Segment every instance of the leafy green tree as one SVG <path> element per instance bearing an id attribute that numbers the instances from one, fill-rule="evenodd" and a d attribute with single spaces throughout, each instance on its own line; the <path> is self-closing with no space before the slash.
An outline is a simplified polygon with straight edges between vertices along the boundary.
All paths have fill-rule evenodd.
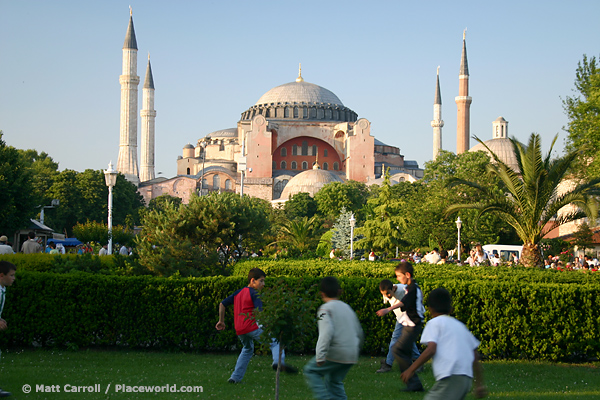
<path id="1" fill-rule="evenodd" d="M 77 223 L 73 228 L 73 235 L 79 240 L 84 243 L 90 243 L 107 244 L 109 237 L 107 224 L 93 221 L 88 221 L 85 223 Z M 134 235 L 130 229 L 120 225 L 112 226 L 112 231 L 113 243 L 118 243 L 127 246 L 129 246 L 133 244 Z"/>
<path id="2" fill-rule="evenodd" d="M 265 234 L 270 228 L 270 204 L 263 200 L 246 196 L 242 197 L 230 192 L 219 193 L 215 192 L 205 196 L 192 196 L 188 205 L 178 207 L 167 201 L 162 209 L 151 210 L 143 214 L 143 226 L 142 231 L 135 240 L 140 258 L 140 263 L 160 275 L 170 275 L 178 271 L 181 275 L 212 275 L 226 272 L 229 263 L 238 259 L 246 248 L 260 248 L 265 246 Z M 221 261 L 220 268 L 217 268 L 217 261 Z"/>
<path id="3" fill-rule="evenodd" d="M 317 202 L 307 193 L 302 192 L 293 195 L 285 204 L 284 207 L 285 214 L 288 219 L 291 220 L 298 218 L 306 217 L 310 219 L 317 213 Z"/>
<path id="4" fill-rule="evenodd" d="M 108 213 L 108 189 L 106 185 L 103 171 L 89 169 L 82 172 L 67 170 L 61 171 L 54 179 L 53 183 L 49 190 L 49 198 L 60 200 L 60 205 L 52 213 L 48 213 L 47 225 L 58 231 L 65 231 L 70 235 L 74 225 L 88 221 L 102 222 L 107 221 Z M 138 220 L 138 210 L 144 206 L 143 199 L 137 191 L 137 186 L 126 180 L 123 175 L 119 173 L 113 192 L 113 225 L 124 225 L 129 227 Z"/>
<path id="5" fill-rule="evenodd" d="M 9 236 L 17 230 L 24 227 L 28 226 L 29 219 L 35 216 L 35 212 L 36 201 L 32 194 L 34 190 L 33 181 L 31 170 L 21 157 L 19 151 L 11 146 L 7 146 L 2 138 L 3 134 L 0 130 L 0 233 Z"/>
<path id="6" fill-rule="evenodd" d="M 568 134 L 566 145 L 568 151 L 578 151 L 581 156 L 573 160 L 572 171 L 580 176 L 591 178 L 600 176 L 600 159 L 599 155 L 600 143 L 600 65 L 596 57 L 588 58 L 584 53 L 583 60 L 579 62 L 576 72 L 574 95 L 563 100 L 563 107 L 569 120 L 566 130 Z"/>
<path id="7" fill-rule="evenodd" d="M 283 279 L 279 279 L 275 284 L 263 289 L 261 293 L 261 299 L 263 303 L 262 311 L 255 310 L 255 318 L 262 327 L 264 338 L 274 339 L 279 342 L 278 368 L 276 373 L 275 394 L 275 399 L 279 399 L 279 392 L 280 382 L 279 378 L 282 364 L 281 360 L 282 352 L 294 346 L 303 347 L 306 342 L 313 341 L 316 336 L 316 325 L 317 321 L 316 314 L 319 301 L 317 297 L 316 287 L 311 291 L 304 289 L 301 284 L 295 285 L 290 285 Z"/>
<path id="8" fill-rule="evenodd" d="M 156 209 L 160 210 L 165 208 L 167 202 L 173 203 L 178 208 L 182 203 L 182 198 L 178 197 L 167 194 L 164 194 L 150 200 L 148 205 L 148 209 L 152 210 L 156 210 Z"/>
<path id="9" fill-rule="evenodd" d="M 469 187 L 481 193 L 483 197 L 478 202 L 472 202 L 468 199 L 461 204 L 454 204 L 446 209 L 450 213 L 466 209 L 476 209 L 481 216 L 490 213 L 500 216 L 514 228 L 523 242 L 523 252 L 520 262 L 529 267 L 543 265 L 540 248 L 540 241 L 549 231 L 563 224 L 588 216 L 591 221 L 596 221 L 598 203 L 596 198 L 600 193 L 600 178 L 589 181 L 582 181 L 574 187 L 558 191 L 559 184 L 564 180 L 578 155 L 576 150 L 556 159 L 551 159 L 551 153 L 557 138 L 555 137 L 548 153 L 545 157 L 542 156 L 540 135 L 532 133 L 527 148 L 516 140 L 511 139 L 521 174 L 514 171 L 503 162 L 495 153 L 491 152 L 495 162 L 487 164 L 488 175 L 493 179 L 499 179 L 502 184 L 501 190 L 459 178 L 450 179 L 449 187 Z M 558 213 L 562 208 L 569 205 L 578 206 L 570 211 Z"/>
<path id="10" fill-rule="evenodd" d="M 45 152 L 39 153 L 35 150 L 22 150 L 18 149 L 22 161 L 31 169 L 33 189 L 31 194 L 34 198 L 35 202 L 37 206 L 47 206 L 51 204 L 50 192 L 49 191 L 53 183 L 55 178 L 58 174 L 58 168 L 59 164 L 56 162 Z M 45 211 L 48 212 L 53 212 L 51 208 Z"/>
<path id="11" fill-rule="evenodd" d="M 585 251 L 585 249 L 593 247 L 593 233 L 588 224 L 584 222 L 580 225 L 578 230 L 574 234 L 574 239 L 573 244 L 578 247 L 578 249 Z"/>
<path id="12" fill-rule="evenodd" d="M 390 185 L 390 174 L 386 172 L 383 184 L 378 192 L 378 196 L 368 200 L 368 204 L 372 206 L 371 214 L 367 216 L 367 218 L 363 226 L 357 229 L 356 233 L 364 236 L 357 243 L 357 247 L 381 253 L 395 254 L 396 247 L 402 245 L 402 237 L 400 232 L 406 228 L 406 219 L 400 212 L 401 209 L 399 197 L 395 196 Z"/>
<path id="13" fill-rule="evenodd" d="M 344 183 L 338 182 L 333 182 L 326 185 L 314 195 L 317 203 L 317 208 L 319 213 L 326 218 L 333 220 L 337 218 L 341 211 L 342 207 L 351 212 L 355 213 L 357 220 L 361 221 L 365 219 L 361 216 L 360 211 L 367 200 L 369 196 L 369 190 L 365 184 L 357 181 L 348 181 Z"/>

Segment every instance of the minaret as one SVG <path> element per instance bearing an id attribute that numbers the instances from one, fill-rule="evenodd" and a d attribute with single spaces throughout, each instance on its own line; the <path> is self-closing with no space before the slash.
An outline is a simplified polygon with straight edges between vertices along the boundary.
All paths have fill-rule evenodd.
<path id="1" fill-rule="evenodd" d="M 135 184 L 139 184 L 137 153 L 137 128 L 138 94 L 139 76 L 137 76 L 137 44 L 135 35 L 131 7 L 130 9 L 130 18 L 123 49 L 122 75 L 120 76 L 121 92 L 120 133 L 120 143 L 117 167 L 117 171 L 123 173 L 127 180 Z"/>
<path id="2" fill-rule="evenodd" d="M 140 111 L 141 119 L 141 154 L 140 177 L 140 182 L 148 181 L 155 178 L 154 164 L 155 150 L 155 122 L 156 112 L 154 109 L 154 93 L 155 91 L 150 61 L 150 57 L 148 54 L 148 62 L 142 96 L 142 110 Z"/>
<path id="3" fill-rule="evenodd" d="M 469 95 L 469 77 L 467 57 L 466 46 L 466 28 L 463 34 L 463 45 L 461 63 L 459 77 L 459 95 L 455 99 L 457 106 L 457 146 L 456 153 L 460 154 L 468 151 L 470 147 L 469 143 L 470 133 L 470 107 L 472 99 Z"/>
<path id="4" fill-rule="evenodd" d="M 431 125 L 433 128 L 433 159 L 436 159 L 440 150 L 442 150 L 442 127 L 444 126 L 444 122 L 442 119 L 442 108 L 441 93 L 439 79 L 439 65 L 437 71 L 437 80 L 433 112 L 433 120 L 431 121 Z"/>

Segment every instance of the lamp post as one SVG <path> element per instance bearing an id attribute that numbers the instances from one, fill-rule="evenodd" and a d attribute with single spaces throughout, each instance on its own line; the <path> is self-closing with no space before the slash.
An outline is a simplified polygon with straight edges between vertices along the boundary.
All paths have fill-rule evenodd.
<path id="1" fill-rule="evenodd" d="M 457 248 L 458 252 L 458 259 L 460 265 L 461 259 L 461 253 L 460 255 L 461 249 L 461 244 L 460 233 L 462 225 L 462 222 L 459 215 L 456 221 L 455 220 L 458 232 L 458 244 Z"/>
<path id="2" fill-rule="evenodd" d="M 354 227 L 356 222 L 353 212 L 349 220 L 351 229 L 350 240 L 350 259 L 354 258 L 353 257 L 353 247 Z"/>
<path id="3" fill-rule="evenodd" d="M 40 218 L 40 222 L 43 226 L 45 218 L 44 211 L 47 208 L 55 208 L 59 206 L 60 205 L 60 201 L 57 199 L 53 199 L 51 202 L 51 206 L 43 206 L 41 207 Z"/>
<path id="4" fill-rule="evenodd" d="M 200 196 L 204 195 L 203 194 L 204 185 L 203 184 L 205 169 L 206 148 L 206 143 L 204 142 L 201 143 L 202 151 L 202 160 L 203 158 L 202 171 L 200 187 Z"/>
<path id="5" fill-rule="evenodd" d="M 112 162 L 110 162 L 108 170 L 104 170 L 106 184 L 109 190 L 108 203 L 108 233 L 109 237 L 108 246 L 108 255 L 112 255 L 112 211 L 113 195 L 112 190 L 116 183 L 118 172 L 114 170 Z"/>

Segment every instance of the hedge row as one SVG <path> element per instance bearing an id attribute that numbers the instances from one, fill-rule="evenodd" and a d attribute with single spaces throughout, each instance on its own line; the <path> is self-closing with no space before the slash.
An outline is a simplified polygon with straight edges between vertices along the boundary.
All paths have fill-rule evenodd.
<path id="1" fill-rule="evenodd" d="M 8 290 L 4 315 L 9 327 L 0 337 L 0 345 L 80 347 L 97 345 L 163 349 L 181 349 L 202 351 L 233 350 L 240 346 L 233 329 L 232 309 L 228 310 L 226 321 L 228 329 L 221 333 L 215 330 L 219 302 L 235 290 L 247 284 L 244 277 L 220 277 L 177 279 L 146 277 L 105 276 L 84 273 L 60 274 L 18 271 L 16 283 Z M 448 288 L 454 297 L 455 316 L 466 324 L 481 341 L 480 352 L 488 358 L 565 360 L 574 359 L 597 359 L 600 355 L 600 285 L 537 284 L 522 282 L 503 282 L 436 279 L 431 278 L 420 280 L 426 298 L 431 289 L 441 286 Z M 393 329 L 394 316 L 377 317 L 375 311 L 382 307 L 377 278 L 340 277 L 343 290 L 342 299 L 351 305 L 358 315 L 366 334 L 364 352 L 373 356 L 384 353 Z M 316 292 L 318 277 L 300 278 L 290 277 L 285 280 L 296 286 L 300 285 Z M 316 326 L 313 339 L 303 348 L 293 349 L 299 352 L 308 352 L 315 348 Z M 268 277 L 266 285 L 275 284 L 276 278 Z"/>
<path id="2" fill-rule="evenodd" d="M 449 281 L 459 281 L 471 282 L 475 280 L 513 282 L 580 284 L 586 284 L 590 283 L 600 285 L 600 272 L 563 271 L 517 267 L 499 267 L 483 266 L 479 267 L 459 266 L 454 264 L 436 265 L 421 263 L 414 265 L 416 279 L 421 280 L 437 279 Z M 233 276 L 246 277 L 250 269 L 257 267 L 266 272 L 268 276 L 300 277 L 309 276 L 322 276 L 355 277 L 389 279 L 394 278 L 394 267 L 399 263 L 395 261 L 379 261 L 375 262 L 361 261 L 313 260 L 266 260 L 257 259 L 239 262 L 234 266 Z"/>

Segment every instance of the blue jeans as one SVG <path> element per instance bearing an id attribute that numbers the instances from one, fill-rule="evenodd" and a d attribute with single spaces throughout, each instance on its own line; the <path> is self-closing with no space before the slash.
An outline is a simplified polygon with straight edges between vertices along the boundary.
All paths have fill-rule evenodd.
<path id="1" fill-rule="evenodd" d="M 251 332 L 238 336 L 243 345 L 242 351 L 238 357 L 234 371 L 230 378 L 237 382 L 241 381 L 244 376 L 248 365 L 254 353 L 254 341 L 260 341 L 260 337 L 263 331 L 260 328 Z M 279 343 L 274 340 L 272 340 L 270 344 L 273 360 L 273 364 L 277 364 L 279 356 Z M 285 354 L 282 351 L 282 365 L 284 365 Z"/>
<path id="2" fill-rule="evenodd" d="M 386 359 L 386 363 L 391 366 L 393 365 L 394 357 L 392 349 L 397 340 L 400 338 L 402 331 L 403 325 L 396 321 L 395 328 L 390 342 L 389 349 Z M 421 355 L 415 343 L 413 343 L 411 359 L 415 360 Z"/>
<path id="3" fill-rule="evenodd" d="M 315 398 L 326 400 L 346 400 L 347 398 L 344 388 L 343 380 L 351 368 L 354 364 L 344 364 L 330 361 L 326 361 L 322 366 L 317 366 L 316 357 L 313 357 L 304 368 L 304 374 L 308 385 L 313 391 Z"/>

